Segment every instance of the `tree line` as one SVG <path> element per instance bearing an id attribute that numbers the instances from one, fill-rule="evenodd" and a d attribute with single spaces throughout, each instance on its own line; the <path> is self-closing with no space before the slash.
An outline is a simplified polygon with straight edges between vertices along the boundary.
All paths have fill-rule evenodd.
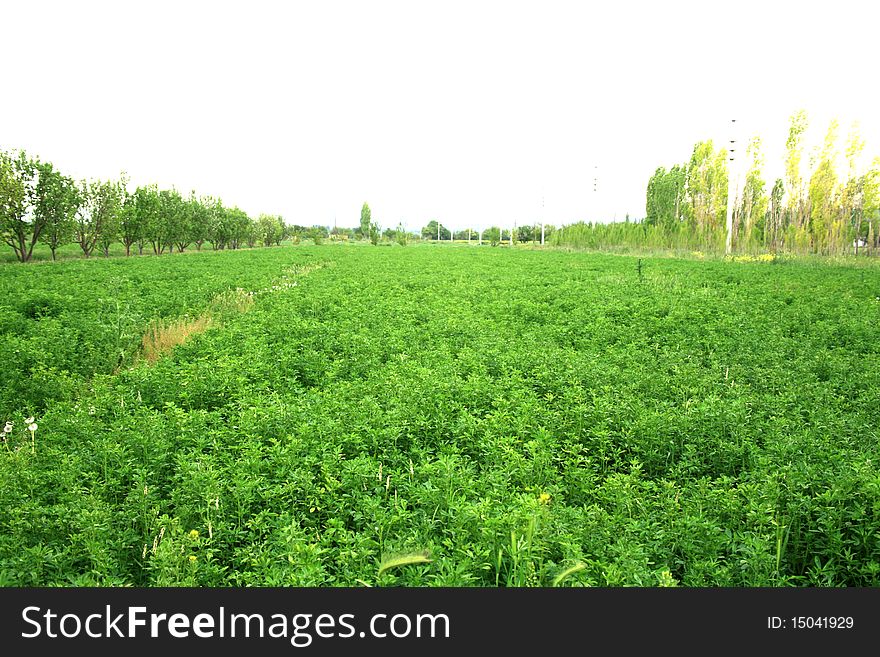
<path id="1" fill-rule="evenodd" d="M 880 244 L 880 157 L 867 166 L 862 165 L 865 144 L 855 124 L 840 149 L 840 122 L 832 119 L 822 143 L 805 159 L 805 135 L 809 123 L 806 111 L 800 110 L 791 115 L 785 149 L 784 175 L 769 185 L 763 174 L 765 163 L 762 140 L 756 136 L 748 141 L 739 175 L 732 187 L 735 191 L 730 228 L 732 249 L 747 252 L 761 251 L 830 254 L 876 252 Z M 668 168 L 658 167 L 647 183 L 645 219 L 640 222 L 581 224 L 566 226 L 554 243 L 589 247 L 632 246 L 720 251 L 726 248 L 729 181 L 728 151 L 709 140 L 696 143 L 689 161 Z"/>
<path id="2" fill-rule="evenodd" d="M 49 247 L 53 261 L 59 248 L 69 244 L 77 244 L 86 258 L 98 251 L 108 256 L 112 244 L 121 243 L 127 255 L 147 251 L 156 254 L 183 252 L 192 245 L 199 251 L 207 241 L 216 250 L 279 244 L 293 233 L 280 216 L 263 214 L 255 219 L 239 208 L 225 206 L 220 199 L 191 193 L 185 197 L 176 190 L 159 189 L 156 185 L 139 186 L 131 192 L 125 174 L 118 180 L 89 180 L 77 181 L 61 172 L 50 163 L 30 156 L 23 150 L 16 152 L 0 151 L 0 229 L 3 241 L 13 249 L 19 262 L 29 262 L 38 243 Z M 295 227 L 304 232 L 309 229 Z"/>
<path id="3" fill-rule="evenodd" d="M 840 152 L 840 122 L 832 119 L 821 145 L 804 162 L 804 137 L 809 124 L 807 113 L 801 109 L 790 117 L 788 135 L 785 146 L 784 177 L 777 178 L 771 186 L 763 177 L 764 159 L 761 137 L 753 137 L 746 146 L 742 172 L 733 187 L 736 191 L 732 211 L 731 238 L 734 249 L 745 251 L 758 250 L 808 252 L 823 254 L 838 254 L 862 249 L 876 250 L 880 233 L 880 157 L 867 167 L 860 165 L 866 143 L 854 124 Z M 707 141 L 696 144 L 689 162 L 656 170 L 647 183 L 645 226 L 657 227 L 674 242 L 685 231 L 693 246 L 718 249 L 727 237 L 728 152 Z"/>

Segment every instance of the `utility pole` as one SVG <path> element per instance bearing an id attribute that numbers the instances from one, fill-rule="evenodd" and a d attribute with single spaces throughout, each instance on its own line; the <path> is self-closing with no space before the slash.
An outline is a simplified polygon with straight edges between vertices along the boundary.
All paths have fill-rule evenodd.
<path id="1" fill-rule="evenodd" d="M 595 223 L 599 223 L 599 217 L 601 216 L 599 212 L 598 193 L 598 165 L 594 165 L 594 176 L 593 183 L 594 201 L 593 205 L 595 218 Z"/>
<path id="2" fill-rule="evenodd" d="M 735 148 L 736 144 L 735 133 L 735 119 L 732 119 L 730 129 L 729 165 L 728 178 L 728 192 L 726 214 L 726 235 L 725 254 L 729 255 L 732 250 L 733 222 L 734 208 L 738 191 L 738 182 L 737 177 L 734 173 L 735 167 Z"/>
<path id="3" fill-rule="evenodd" d="M 543 246 L 545 242 L 545 231 L 544 224 L 545 226 L 544 207 L 544 197 L 542 194 L 542 199 L 541 222 L 541 245 Z"/>

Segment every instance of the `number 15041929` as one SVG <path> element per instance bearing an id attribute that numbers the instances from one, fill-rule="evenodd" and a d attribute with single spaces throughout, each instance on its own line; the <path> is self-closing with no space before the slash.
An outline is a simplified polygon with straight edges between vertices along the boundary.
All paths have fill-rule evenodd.
<path id="1" fill-rule="evenodd" d="M 768 629 L 852 629 L 854 626 L 854 619 L 850 616 L 795 616 L 789 617 L 767 616 L 767 625 Z"/>

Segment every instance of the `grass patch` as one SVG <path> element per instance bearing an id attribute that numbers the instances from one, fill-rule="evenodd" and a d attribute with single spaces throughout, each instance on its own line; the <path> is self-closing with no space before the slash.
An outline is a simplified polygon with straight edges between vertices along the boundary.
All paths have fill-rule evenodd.
<path id="1" fill-rule="evenodd" d="M 228 314 L 245 312 L 253 306 L 253 295 L 240 287 L 217 295 L 212 301 L 207 311 L 195 317 L 184 317 L 170 320 L 160 319 L 152 321 L 142 338 L 140 353 L 140 360 L 152 364 L 178 346 L 188 341 L 192 336 L 200 334 L 220 323 L 220 318 Z"/>

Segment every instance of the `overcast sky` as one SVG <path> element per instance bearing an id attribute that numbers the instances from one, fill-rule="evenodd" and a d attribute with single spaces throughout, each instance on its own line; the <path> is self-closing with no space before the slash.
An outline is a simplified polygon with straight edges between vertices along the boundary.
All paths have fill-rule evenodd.
<path id="1" fill-rule="evenodd" d="M 769 178 L 779 175 L 789 115 L 800 107 L 810 114 L 812 139 L 820 140 L 832 115 L 840 118 L 843 138 L 851 121 L 859 119 L 869 155 L 880 155 L 880 13 L 868 2 L 621 2 L 333 2 L 79 2 L 5 2 L 0 6 L 3 64 L 0 80 L 0 149 L 24 148 L 75 177 L 116 177 L 124 169 L 134 184 L 150 183 L 216 196 L 251 213 L 279 213 L 290 223 L 356 226 L 364 200 L 383 228 L 402 222 L 414 230 L 433 218 L 456 228 L 531 223 L 543 215 L 549 224 L 644 216 L 644 187 L 655 167 L 686 161 L 696 141 L 709 138 L 726 145 L 731 117 L 745 134 L 763 137 Z"/>

